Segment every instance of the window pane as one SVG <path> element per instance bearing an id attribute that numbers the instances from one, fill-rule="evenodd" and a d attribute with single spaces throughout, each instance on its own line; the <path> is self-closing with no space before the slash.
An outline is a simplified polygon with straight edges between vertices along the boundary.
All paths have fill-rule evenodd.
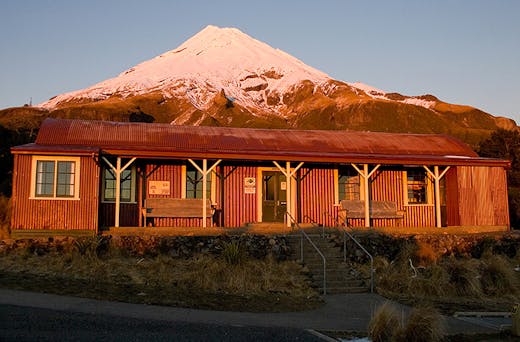
<path id="1" fill-rule="evenodd" d="M 120 200 L 123 202 L 130 202 L 132 199 L 133 188 L 132 190 L 133 181 L 132 178 L 134 174 L 131 169 L 127 169 L 121 173 L 120 186 Z M 116 179 L 115 175 L 111 169 L 104 169 L 104 201 L 115 201 L 116 193 Z"/>
<path id="2" fill-rule="evenodd" d="M 37 161 L 36 186 L 36 196 L 43 197 L 52 197 L 54 194 L 54 177 L 55 161 Z"/>
<path id="3" fill-rule="evenodd" d="M 407 170 L 407 183 L 408 203 L 413 204 L 427 204 L 427 180 L 425 171 L 419 170 Z"/>
<path id="4" fill-rule="evenodd" d="M 348 169 L 340 169 L 338 176 L 338 187 L 339 200 L 360 200 L 360 177 L 356 170 Z"/>
<path id="5" fill-rule="evenodd" d="M 75 167 L 75 162 L 65 161 L 59 161 L 58 164 L 57 185 L 56 194 L 57 197 L 74 197 Z"/>
<path id="6" fill-rule="evenodd" d="M 203 185 L 202 181 L 203 179 L 202 174 L 191 166 L 187 166 L 186 177 L 186 198 L 203 198 Z M 206 184 L 207 184 L 206 198 L 210 200 L 211 190 L 211 175 L 208 175 Z"/>
<path id="7" fill-rule="evenodd" d="M 132 174 L 131 170 L 124 170 L 121 175 L 121 201 L 127 202 L 131 201 L 131 192 L 132 180 L 131 178 Z"/>

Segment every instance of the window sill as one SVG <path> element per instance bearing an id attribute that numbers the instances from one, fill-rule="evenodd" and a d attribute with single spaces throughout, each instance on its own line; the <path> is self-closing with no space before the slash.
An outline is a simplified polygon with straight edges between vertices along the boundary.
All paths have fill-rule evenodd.
<path id="1" fill-rule="evenodd" d="M 137 204 L 137 202 L 135 201 L 129 201 L 131 202 L 124 201 L 120 201 L 120 204 Z M 104 200 L 100 202 L 103 204 L 114 204 L 117 202 L 113 201 L 104 201 Z"/>
<path id="2" fill-rule="evenodd" d="M 434 204 L 430 204 L 426 203 L 424 204 L 406 204 L 403 206 L 408 207 L 434 207 Z"/>
<path id="3" fill-rule="evenodd" d="M 78 197 L 67 198 L 65 197 L 36 197 L 32 196 L 28 198 L 31 200 L 35 200 L 52 201 L 78 201 L 81 199 Z"/>

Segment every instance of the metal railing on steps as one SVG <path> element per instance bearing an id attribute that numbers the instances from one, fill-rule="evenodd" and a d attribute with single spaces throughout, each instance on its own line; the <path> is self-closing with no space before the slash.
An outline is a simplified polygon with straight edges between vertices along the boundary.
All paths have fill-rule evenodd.
<path id="1" fill-rule="evenodd" d="M 368 257 L 370 261 L 370 292 L 373 293 L 374 291 L 374 274 L 373 257 L 359 241 L 349 232 L 345 228 L 345 227 L 340 224 L 338 218 L 326 211 L 323 216 L 327 215 L 334 220 L 337 229 L 343 233 L 343 256 L 344 262 L 346 262 L 347 252 L 346 245 L 347 237 L 351 239 Z"/>
<path id="2" fill-rule="evenodd" d="M 325 295 L 327 294 L 326 271 L 326 259 L 324 255 L 311 239 L 307 233 L 303 230 L 299 224 L 289 212 L 286 212 L 286 218 L 291 221 L 292 225 L 297 228 L 300 234 L 300 259 L 303 264 L 304 260 L 304 237 L 319 255 L 323 262 L 323 294 Z"/>

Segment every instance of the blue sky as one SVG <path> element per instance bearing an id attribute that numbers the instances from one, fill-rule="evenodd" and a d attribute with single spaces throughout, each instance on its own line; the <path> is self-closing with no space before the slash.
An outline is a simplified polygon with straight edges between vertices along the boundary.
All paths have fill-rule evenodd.
<path id="1" fill-rule="evenodd" d="M 127 68 L 176 47 L 209 24 L 225 27 L 236 27 L 253 37 L 285 51 L 337 79 L 349 82 L 362 82 L 389 92 L 399 92 L 406 95 L 432 94 L 447 102 L 471 105 L 495 115 L 510 117 L 520 122 L 520 0 L 481 0 L 339 1 L 292 1 L 286 0 L 238 1 L 187 1 L 33 0 L 0 0 L 0 109 L 30 102 L 37 104 L 57 94 L 83 88 L 116 75 Z"/>

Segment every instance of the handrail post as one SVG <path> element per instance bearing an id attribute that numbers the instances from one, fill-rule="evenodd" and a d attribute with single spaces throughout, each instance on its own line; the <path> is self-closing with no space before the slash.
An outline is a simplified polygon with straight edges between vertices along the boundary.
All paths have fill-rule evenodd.
<path id="1" fill-rule="evenodd" d="M 346 234 L 343 234 L 343 246 L 344 262 L 346 262 Z"/>
<path id="2" fill-rule="evenodd" d="M 303 264 L 304 260 L 304 253 L 303 248 L 304 248 L 303 244 L 304 240 L 303 242 L 303 236 L 304 238 L 303 234 L 300 233 L 300 254 L 301 258 L 300 259 Z"/>

